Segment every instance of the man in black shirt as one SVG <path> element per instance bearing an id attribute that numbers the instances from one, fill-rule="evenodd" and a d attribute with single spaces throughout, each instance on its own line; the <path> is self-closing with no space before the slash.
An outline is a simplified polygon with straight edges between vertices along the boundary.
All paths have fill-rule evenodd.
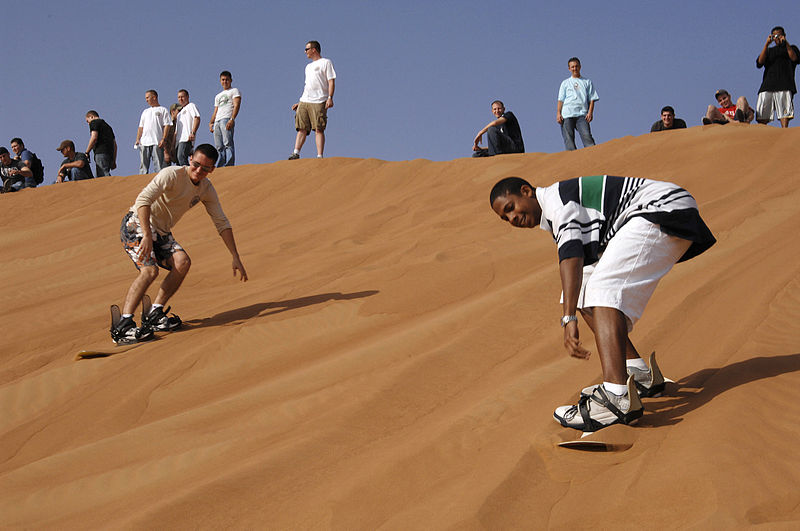
<path id="1" fill-rule="evenodd" d="M 675 118 L 675 112 L 673 107 L 669 106 L 666 106 L 661 109 L 661 119 L 652 125 L 650 132 L 655 132 L 667 130 L 686 128 L 686 124 L 684 120 Z"/>
<path id="2" fill-rule="evenodd" d="M 56 182 L 61 183 L 70 180 L 74 181 L 90 179 L 94 178 L 88 158 L 84 153 L 79 153 L 75 151 L 74 143 L 70 140 L 63 140 L 57 149 L 65 158 L 60 166 Z"/>
<path id="3" fill-rule="evenodd" d="M 99 115 L 96 110 L 89 110 L 85 117 L 86 121 L 89 125 L 90 133 L 90 139 L 85 152 L 88 159 L 90 151 L 94 148 L 94 153 L 97 177 L 110 176 L 110 171 L 116 168 L 116 164 L 117 146 L 113 130 Z"/>
<path id="4" fill-rule="evenodd" d="M 787 128 L 789 122 L 793 117 L 793 96 L 797 92 L 794 78 L 796 65 L 800 62 L 800 50 L 794 45 L 790 45 L 787 40 L 784 29 L 777 25 L 771 32 L 763 48 L 756 61 L 757 68 L 764 68 L 763 80 L 759 91 L 756 112 L 756 118 L 759 123 L 765 124 L 775 119 L 779 120 L 783 128 Z M 770 47 L 770 42 L 775 45 Z"/>
<path id="5" fill-rule="evenodd" d="M 519 124 L 513 113 L 505 110 L 503 102 L 497 100 L 492 103 L 492 112 L 496 119 L 485 126 L 475 137 L 473 147 L 473 157 L 479 157 L 510 153 L 524 153 L 524 145 Z M 484 133 L 488 133 L 488 149 L 479 147 Z"/>

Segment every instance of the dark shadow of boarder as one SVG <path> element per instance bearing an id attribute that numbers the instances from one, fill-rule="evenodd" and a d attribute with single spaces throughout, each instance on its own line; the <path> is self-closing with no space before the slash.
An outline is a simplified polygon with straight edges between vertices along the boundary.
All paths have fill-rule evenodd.
<path id="1" fill-rule="evenodd" d="M 260 303 L 237 309 L 226 311 L 207 318 L 188 320 L 183 323 L 183 327 L 192 328 L 222 326 L 232 323 L 241 322 L 259 316 L 273 315 L 287 311 L 323 303 L 334 300 L 350 300 L 372 296 L 380 292 L 377 290 L 364 291 L 344 294 L 339 292 L 321 294 L 282 301 Z"/>
<path id="2" fill-rule="evenodd" d="M 751 382 L 793 372 L 800 371 L 800 352 L 789 355 L 753 358 L 719 368 L 710 368 L 701 370 L 674 383 L 668 383 L 664 398 L 648 400 L 645 406 L 646 413 L 639 422 L 638 426 L 664 426 L 678 424 L 686 414 L 703 406 L 726 391 Z"/>

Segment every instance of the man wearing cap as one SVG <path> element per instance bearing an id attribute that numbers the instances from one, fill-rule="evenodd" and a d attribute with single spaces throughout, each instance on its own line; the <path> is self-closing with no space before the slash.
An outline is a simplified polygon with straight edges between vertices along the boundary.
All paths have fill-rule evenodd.
<path id="1" fill-rule="evenodd" d="M 757 105 L 757 121 L 762 124 L 766 124 L 775 119 L 779 120 L 782 128 L 788 128 L 789 121 L 793 118 L 793 97 L 796 92 L 795 75 L 795 69 L 800 60 L 800 50 L 797 46 L 788 44 L 784 29 L 777 25 L 771 31 L 756 61 L 757 68 L 764 68 L 763 80 L 759 90 Z M 770 42 L 775 45 L 770 47 Z"/>
<path id="2" fill-rule="evenodd" d="M 68 179 L 74 181 L 89 179 L 94 178 L 87 156 L 83 153 L 76 153 L 73 141 L 69 140 L 63 140 L 57 149 L 65 158 L 60 166 L 56 182 L 61 183 Z"/>
<path id="3" fill-rule="evenodd" d="M 733 104 L 730 94 L 724 89 L 720 89 L 715 94 L 715 98 L 720 106 L 719 108 L 709 104 L 706 115 L 702 119 L 703 125 L 716 124 L 726 124 L 733 121 L 745 123 L 749 123 L 753 120 L 755 113 L 744 96 L 738 98 L 736 104 Z"/>
<path id="4" fill-rule="evenodd" d="M 669 106 L 666 106 L 661 109 L 661 119 L 653 124 L 650 131 L 651 133 L 660 131 L 686 128 L 686 124 L 684 120 L 675 118 L 675 112 L 673 107 Z"/>

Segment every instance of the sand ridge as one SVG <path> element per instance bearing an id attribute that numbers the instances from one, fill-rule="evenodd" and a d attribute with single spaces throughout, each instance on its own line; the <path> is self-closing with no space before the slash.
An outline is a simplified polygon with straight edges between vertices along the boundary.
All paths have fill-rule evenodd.
<path id="1" fill-rule="evenodd" d="M 623 138 L 571 153 L 528 154 L 445 162 L 331 158 L 223 168 L 212 175 L 251 280 L 243 285 L 232 278 L 228 253 L 202 208 L 190 211 L 173 231 L 194 261 L 189 277 L 171 303 L 187 328 L 117 356 L 74 362 L 81 347 L 109 347 L 107 305 L 120 302 L 136 271 L 122 251 L 117 234 L 122 215 L 151 176 L 115 177 L 28 190 L 0 198 L 0 261 L 10 280 L 0 290 L 0 527 L 221 528 L 569 528 L 595 526 L 736 527 L 758 524 L 793 526 L 800 518 L 799 470 L 786 461 L 796 453 L 800 409 L 793 395 L 800 382 L 800 252 L 792 242 L 800 220 L 797 166 L 791 157 L 800 139 L 798 130 L 734 124 Z M 501 176 L 518 175 L 539 185 L 598 172 L 675 181 L 692 192 L 719 243 L 706 253 L 677 267 L 663 280 L 632 337 L 642 350 L 656 349 L 663 372 L 676 381 L 665 397 L 645 401 L 646 412 L 626 452 L 587 454 L 552 447 L 562 430 L 551 419 L 552 410 L 600 377 L 596 353 L 587 363 L 568 358 L 561 346 L 555 245 L 544 232 L 513 230 L 488 209 L 488 190 Z M 581 335 L 594 351 L 588 329 Z"/>

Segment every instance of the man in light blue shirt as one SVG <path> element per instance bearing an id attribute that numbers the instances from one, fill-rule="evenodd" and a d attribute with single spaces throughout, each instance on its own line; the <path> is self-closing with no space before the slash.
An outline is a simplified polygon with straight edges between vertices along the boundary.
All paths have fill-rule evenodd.
<path id="1" fill-rule="evenodd" d="M 576 128 L 579 132 L 584 147 L 596 145 L 589 125 L 592 120 L 595 103 L 599 98 L 590 79 L 581 77 L 581 63 L 577 57 L 571 57 L 568 62 L 568 66 L 571 76 L 561 83 L 558 95 L 557 112 L 557 122 L 561 125 L 562 135 L 567 150 L 577 150 L 574 137 Z"/>

